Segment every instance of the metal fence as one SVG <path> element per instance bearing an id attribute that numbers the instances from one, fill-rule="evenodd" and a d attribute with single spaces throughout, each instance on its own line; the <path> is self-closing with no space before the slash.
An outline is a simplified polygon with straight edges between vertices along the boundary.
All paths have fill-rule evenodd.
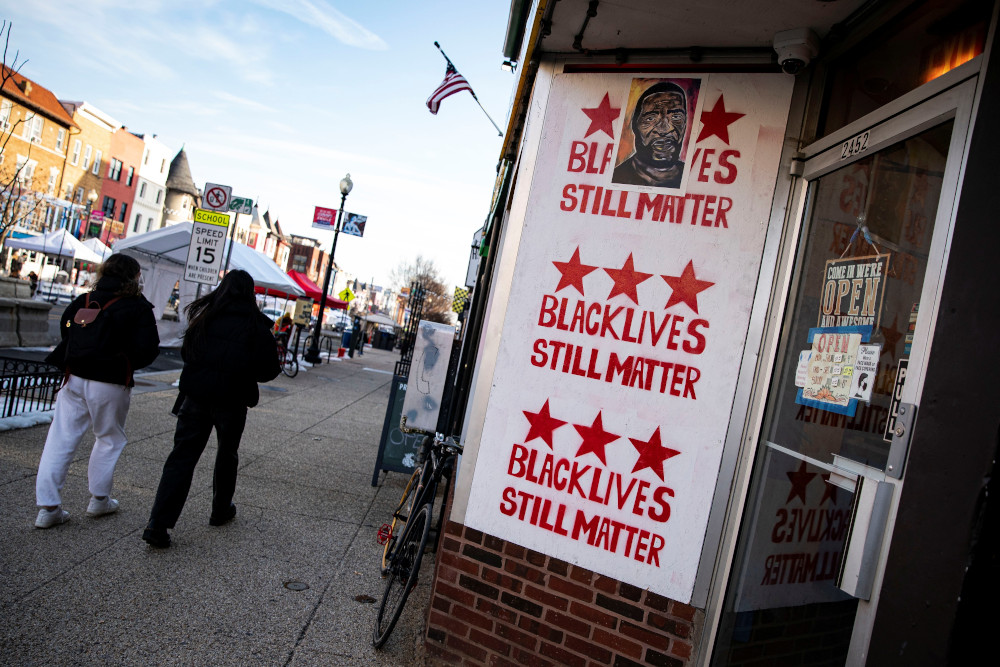
<path id="1" fill-rule="evenodd" d="M 57 367 L 41 362 L 1 357 L 2 367 L 0 374 L 0 398 L 2 402 L 1 418 L 16 416 L 28 412 L 33 412 L 51 409 L 54 403 L 56 395 L 63 382 L 64 373 Z"/>

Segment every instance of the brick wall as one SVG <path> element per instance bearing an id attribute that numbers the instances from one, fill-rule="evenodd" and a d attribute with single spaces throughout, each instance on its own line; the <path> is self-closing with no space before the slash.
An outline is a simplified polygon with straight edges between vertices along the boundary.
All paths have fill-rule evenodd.
<path id="1" fill-rule="evenodd" d="M 448 664 L 505 666 L 510 665 L 645 665 L 679 667 L 689 662 L 696 630 L 704 615 L 691 607 L 449 521 L 440 545 L 427 627 L 427 650 L 437 661 Z"/>

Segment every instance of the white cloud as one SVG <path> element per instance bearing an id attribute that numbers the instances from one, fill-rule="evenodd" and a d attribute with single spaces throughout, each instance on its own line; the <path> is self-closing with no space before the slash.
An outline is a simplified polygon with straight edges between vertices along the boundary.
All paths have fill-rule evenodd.
<path id="1" fill-rule="evenodd" d="M 218 99 L 252 109 L 273 113 L 278 112 L 274 108 L 253 100 L 245 98 L 223 91 L 216 91 L 212 94 Z"/>
<path id="2" fill-rule="evenodd" d="M 310 26 L 315 26 L 346 45 L 371 50 L 385 50 L 389 47 L 380 37 L 346 16 L 322 0 L 252 0 L 260 6 L 285 13 Z"/>

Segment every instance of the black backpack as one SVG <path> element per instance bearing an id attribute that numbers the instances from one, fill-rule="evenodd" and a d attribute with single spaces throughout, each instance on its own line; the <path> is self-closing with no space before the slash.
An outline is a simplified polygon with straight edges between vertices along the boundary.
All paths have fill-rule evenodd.
<path id="1" fill-rule="evenodd" d="M 65 325 L 69 330 L 66 339 L 66 346 L 65 363 L 70 367 L 75 362 L 91 359 L 105 349 L 113 325 L 107 315 L 102 316 L 103 312 L 122 297 L 115 297 L 107 301 L 103 306 L 96 301 L 91 302 L 91 294 L 88 293 L 84 304 Z"/>

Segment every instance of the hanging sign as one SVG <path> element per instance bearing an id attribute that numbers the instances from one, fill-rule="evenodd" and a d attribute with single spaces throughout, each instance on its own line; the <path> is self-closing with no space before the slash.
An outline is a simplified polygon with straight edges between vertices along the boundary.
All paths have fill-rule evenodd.
<path id="1" fill-rule="evenodd" d="M 637 79 L 628 74 L 557 74 L 547 100 L 536 162 L 526 169 L 532 182 L 517 185 L 529 193 L 503 318 L 491 349 L 497 355 L 484 414 L 474 416 L 482 429 L 465 520 L 469 527 L 682 602 L 691 599 L 734 397 L 754 293 L 764 243 L 792 86 L 790 77 L 777 74 L 706 74 Z"/>
<path id="2" fill-rule="evenodd" d="M 820 314 L 818 324 L 821 327 L 862 326 L 869 328 L 863 340 L 869 340 L 871 333 L 879 324 L 889 259 L 888 253 L 870 256 L 830 260 L 826 262 Z"/>
<path id="3" fill-rule="evenodd" d="M 365 229 L 367 217 L 356 214 L 345 212 L 345 219 L 343 223 L 343 227 L 341 231 L 346 234 L 361 237 L 363 237 Z"/>
<path id="4" fill-rule="evenodd" d="M 223 253 L 230 219 L 228 213 L 222 213 L 195 208 L 191 237 L 185 270 L 185 280 L 215 286 L 219 281 L 219 274 L 222 267 Z"/>
<path id="5" fill-rule="evenodd" d="M 312 227 L 334 232 L 335 227 L 337 210 L 317 206 L 314 210 L 314 215 Z"/>
<path id="6" fill-rule="evenodd" d="M 812 344 L 806 374 L 805 384 L 797 392 L 796 403 L 850 416 L 854 416 L 858 399 L 852 395 L 853 374 L 863 338 L 868 335 L 868 326 L 810 328 L 808 341 Z M 877 367 L 878 356 L 876 352 L 874 362 Z M 881 346 L 873 346 L 878 350 Z M 868 393 L 870 399 L 870 387 Z"/>

